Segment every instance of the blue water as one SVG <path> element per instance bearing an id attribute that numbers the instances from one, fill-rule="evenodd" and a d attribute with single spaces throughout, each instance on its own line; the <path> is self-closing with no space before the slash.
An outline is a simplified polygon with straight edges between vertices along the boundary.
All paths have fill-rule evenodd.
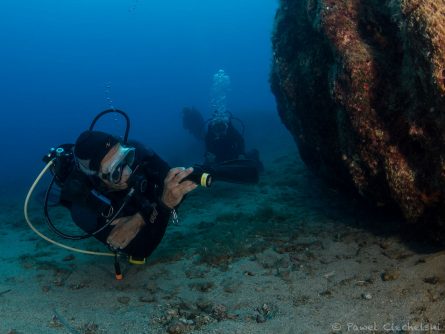
<path id="1" fill-rule="evenodd" d="M 3 193 L 23 193 L 43 166 L 41 158 L 51 146 L 67 142 L 74 142 L 79 132 L 87 128 L 97 113 L 111 106 L 125 110 L 132 119 L 131 137 L 141 140 L 172 162 L 194 159 L 202 154 L 202 148 L 182 129 L 181 112 L 183 106 L 195 106 L 207 117 L 211 116 L 210 93 L 213 73 L 222 68 L 231 78 L 231 89 L 227 99 L 228 109 L 244 120 L 275 113 L 275 103 L 268 84 L 271 50 L 270 38 L 277 0 L 189 0 L 152 1 L 144 0 L 56 0 L 31 1 L 2 0 L 0 6 L 0 37 L 2 45 L 0 56 L 0 85 L 1 107 L 0 138 L 4 144 L 0 167 L 1 174 L 6 176 L 3 181 Z M 112 117 L 101 124 L 104 130 L 120 134 L 123 130 L 122 120 Z M 196 143 L 196 153 L 188 150 Z M 193 157 L 187 157 L 183 150 L 187 150 Z"/>

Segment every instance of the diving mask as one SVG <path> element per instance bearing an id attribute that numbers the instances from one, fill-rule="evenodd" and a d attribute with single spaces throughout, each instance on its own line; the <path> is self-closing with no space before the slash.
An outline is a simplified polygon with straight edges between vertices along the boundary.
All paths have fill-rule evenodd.
<path id="1" fill-rule="evenodd" d="M 119 148 L 115 155 L 114 154 L 112 161 L 108 165 L 105 173 L 99 173 L 99 176 L 103 179 L 110 181 L 111 183 L 118 184 L 122 178 L 123 172 L 128 165 L 130 169 L 135 159 L 135 148 L 119 146 Z"/>

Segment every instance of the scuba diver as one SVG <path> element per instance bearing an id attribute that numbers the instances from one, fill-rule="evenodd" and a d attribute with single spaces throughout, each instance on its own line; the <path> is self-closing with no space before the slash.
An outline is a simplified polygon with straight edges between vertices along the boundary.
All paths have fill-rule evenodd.
<path id="1" fill-rule="evenodd" d="M 186 194 L 195 189 L 199 184 L 186 178 L 192 174 L 193 168 L 176 167 L 172 168 L 155 153 L 136 141 L 127 141 L 130 124 L 129 118 L 124 112 L 117 109 L 110 109 L 102 112 L 96 116 L 89 129 L 81 133 L 74 144 L 64 144 L 51 151 L 42 159 L 48 164 L 33 184 L 26 199 L 24 211 L 26 220 L 31 228 L 44 239 L 64 248 L 89 254 L 115 256 L 116 274 L 118 270 L 118 255 L 128 255 L 131 263 L 145 263 L 145 259 L 152 253 L 162 240 L 170 218 L 177 220 L 176 210 Z M 58 235 L 66 239 L 79 240 L 94 237 L 109 247 L 113 253 L 102 253 L 78 249 L 57 242 L 40 233 L 32 224 L 28 216 L 28 203 L 34 189 L 47 170 L 51 171 L 53 177 L 46 193 L 44 211 L 49 228 Z M 84 231 L 84 235 L 71 235 L 61 231 L 51 221 L 48 209 L 48 203 L 54 183 L 58 186 L 60 204 L 69 209 L 73 222 Z M 113 112 L 118 113 L 125 117 L 127 123 L 125 135 L 123 139 L 105 132 L 93 130 L 94 126 L 98 119 L 104 115 Z"/>
<path id="2" fill-rule="evenodd" d="M 98 114 L 90 125 L 89 129 L 81 133 L 74 144 L 63 144 L 51 149 L 42 159 L 47 164 L 32 185 L 27 195 L 24 206 L 25 219 L 31 229 L 42 238 L 56 245 L 69 250 L 94 255 L 114 256 L 115 262 L 116 279 L 122 279 L 118 258 L 122 255 L 128 256 L 130 264 L 142 264 L 161 242 L 170 219 L 174 222 L 178 221 L 176 210 L 186 195 L 198 186 L 209 187 L 214 180 L 236 183 L 251 184 L 257 183 L 259 179 L 257 168 L 248 160 L 244 160 L 242 164 L 221 164 L 211 167 L 198 164 L 188 168 L 178 167 L 172 168 L 155 153 L 136 141 L 127 141 L 131 122 L 125 112 L 117 109 L 108 109 Z M 53 176 L 45 195 L 44 212 L 47 224 L 51 231 L 64 239 L 79 240 L 94 237 L 106 245 L 113 252 L 105 253 L 74 248 L 51 239 L 34 227 L 28 215 L 28 208 L 31 196 L 37 185 L 49 169 Z M 85 232 L 80 235 L 72 235 L 62 231 L 52 223 L 49 212 L 49 199 L 54 197 L 54 190 L 58 190 L 58 203 L 68 208 L 74 223 Z M 94 130 L 95 123 L 104 115 L 112 112 L 121 114 L 126 120 L 127 124 L 123 139 L 105 132 Z M 53 189 L 54 183 L 58 188 Z"/>
<path id="3" fill-rule="evenodd" d="M 61 203 L 70 210 L 73 221 L 87 233 L 92 233 L 105 225 L 108 218 L 112 216 L 120 205 L 129 195 L 128 191 L 137 178 L 143 177 L 144 183 L 137 186 L 145 189 L 138 189 L 139 193 L 134 195 L 127 201 L 119 214 L 107 227 L 96 233 L 94 237 L 107 245 L 113 250 L 117 250 L 135 258 L 147 258 L 159 244 L 165 232 L 170 216 L 175 213 L 175 209 L 183 199 L 184 195 L 198 186 L 191 181 L 181 181 L 193 172 L 193 168 L 172 168 L 155 153 L 147 149 L 139 143 L 133 142 L 124 143 L 116 137 L 104 132 L 99 131 L 87 130 L 78 137 L 73 149 L 75 168 L 68 177 L 61 189 Z M 96 202 L 92 196 L 100 197 L 99 206 Z"/>
<path id="4" fill-rule="evenodd" d="M 240 120 L 234 117 L 228 112 L 220 112 L 216 110 L 209 121 L 204 121 L 199 111 L 194 108 L 183 108 L 183 126 L 198 139 L 202 139 L 205 144 L 204 165 L 210 166 L 224 162 L 247 159 L 255 162 L 259 171 L 263 171 L 263 165 L 260 160 L 258 150 L 254 149 L 246 152 L 245 147 L 245 143 L 243 135 L 244 131 L 244 125 Z M 237 120 L 240 124 L 242 129 L 241 133 L 234 125 L 232 120 Z M 207 131 L 204 130 L 207 123 Z"/>
<path id="5" fill-rule="evenodd" d="M 205 136 L 205 145 L 206 151 L 204 156 L 206 165 L 210 165 L 226 161 L 246 158 L 244 138 L 241 134 L 233 125 L 228 116 L 216 114 L 209 122 L 207 132 Z"/>

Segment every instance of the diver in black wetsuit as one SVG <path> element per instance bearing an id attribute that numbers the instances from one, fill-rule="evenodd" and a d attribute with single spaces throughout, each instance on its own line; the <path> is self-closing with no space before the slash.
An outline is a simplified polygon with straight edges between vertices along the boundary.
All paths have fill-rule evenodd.
<path id="1" fill-rule="evenodd" d="M 108 245 L 112 250 L 121 252 L 136 258 L 147 258 L 159 244 L 163 237 L 170 217 L 183 199 L 184 195 L 197 187 L 195 183 L 184 179 L 193 172 L 192 168 L 170 168 L 158 155 L 135 142 L 128 143 L 125 147 L 118 138 L 103 132 L 90 130 L 83 132 L 78 138 L 73 149 L 76 166 L 65 182 L 61 190 L 61 203 L 70 210 L 74 222 L 81 228 L 88 233 L 96 232 L 105 225 L 108 218 L 112 217 L 121 209 L 116 218 L 102 230 L 94 234 L 95 238 Z M 128 189 L 135 184 L 138 191 L 130 195 Z"/>
<path id="2" fill-rule="evenodd" d="M 217 118 L 210 121 L 208 126 L 208 130 L 205 136 L 205 144 L 206 148 L 205 157 L 205 164 L 209 165 L 226 161 L 240 159 L 245 159 L 245 146 L 244 139 L 240 133 L 232 124 L 228 119 L 221 118 Z"/>
<path id="3" fill-rule="evenodd" d="M 245 149 L 245 142 L 242 134 L 233 126 L 230 115 L 216 115 L 209 122 L 207 132 L 205 136 L 205 147 L 206 151 L 204 157 L 205 159 L 204 164 L 209 166 L 229 161 L 250 160 L 256 164 L 258 171 L 262 171 L 264 168 L 259 156 L 259 153 L 257 149 L 253 149 L 246 152 Z"/>

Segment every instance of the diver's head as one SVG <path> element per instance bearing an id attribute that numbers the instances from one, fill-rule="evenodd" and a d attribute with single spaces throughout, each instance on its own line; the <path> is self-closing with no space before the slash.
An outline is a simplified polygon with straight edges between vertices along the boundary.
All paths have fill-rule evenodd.
<path id="1" fill-rule="evenodd" d="M 79 137 L 76 142 L 74 149 L 74 154 L 76 158 L 77 165 L 82 172 L 88 175 L 97 176 L 109 187 L 115 189 L 124 189 L 128 186 L 126 183 L 132 171 L 131 167 L 134 161 L 135 153 L 135 149 L 123 146 L 119 139 L 109 134 L 99 131 L 85 131 Z"/>
<path id="2" fill-rule="evenodd" d="M 217 138 L 225 136 L 227 132 L 229 125 L 229 119 L 224 117 L 217 117 L 219 118 L 215 118 L 210 122 L 209 127 L 209 131 Z"/>

